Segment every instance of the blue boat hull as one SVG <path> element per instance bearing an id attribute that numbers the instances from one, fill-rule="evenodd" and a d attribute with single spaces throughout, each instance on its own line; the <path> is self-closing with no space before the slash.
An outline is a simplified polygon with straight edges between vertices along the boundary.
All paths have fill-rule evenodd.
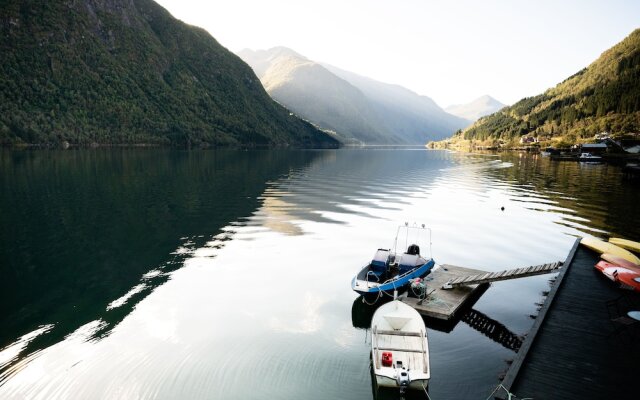
<path id="1" fill-rule="evenodd" d="M 402 291 L 408 287 L 411 279 L 422 277 L 429 273 L 435 264 L 434 260 L 430 259 L 426 263 L 411 270 L 399 276 L 392 280 L 385 281 L 384 283 L 375 286 L 363 285 L 358 285 L 357 275 L 352 280 L 351 285 L 353 290 L 364 296 L 377 296 L 381 294 L 386 294 L 393 296 L 393 290 Z"/>

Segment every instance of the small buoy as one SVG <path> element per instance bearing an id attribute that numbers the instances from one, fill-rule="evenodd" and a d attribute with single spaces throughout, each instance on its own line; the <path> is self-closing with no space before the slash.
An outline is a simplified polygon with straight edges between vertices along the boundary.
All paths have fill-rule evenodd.
<path id="1" fill-rule="evenodd" d="M 504 211 L 505 209 L 505 208 L 503 205 L 501 208 L 501 211 Z"/>

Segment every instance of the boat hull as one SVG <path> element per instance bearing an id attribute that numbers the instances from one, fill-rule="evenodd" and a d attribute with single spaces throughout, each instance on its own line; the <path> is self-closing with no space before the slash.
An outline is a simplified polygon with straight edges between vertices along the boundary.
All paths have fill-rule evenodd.
<path id="1" fill-rule="evenodd" d="M 380 387 L 399 388 L 399 387 L 395 379 L 384 375 L 375 374 L 376 384 Z M 408 386 L 408 389 L 416 390 L 420 390 L 427 389 L 429 381 L 429 379 L 415 379 L 417 380 L 412 380 Z"/>
<path id="2" fill-rule="evenodd" d="M 367 297 L 378 296 L 382 294 L 386 294 L 393 297 L 393 291 L 404 291 L 408 286 L 411 279 L 422 277 L 428 274 L 435 264 L 434 260 L 430 259 L 424 264 L 400 276 L 396 279 L 387 281 L 381 284 L 366 281 L 357 279 L 357 276 L 352 279 L 351 285 L 353 290 L 362 295 Z"/>
<path id="3" fill-rule="evenodd" d="M 578 161 L 582 163 L 602 163 L 604 159 L 600 158 L 579 158 Z"/>

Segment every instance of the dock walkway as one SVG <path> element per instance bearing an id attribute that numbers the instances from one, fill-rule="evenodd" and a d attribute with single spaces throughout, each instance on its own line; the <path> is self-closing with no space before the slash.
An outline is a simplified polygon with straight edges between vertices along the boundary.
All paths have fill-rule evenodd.
<path id="1" fill-rule="evenodd" d="M 447 282 L 443 285 L 443 289 L 450 289 L 464 285 L 479 284 L 526 277 L 554 272 L 562 266 L 562 262 L 555 262 L 546 264 L 515 269 L 492 272 L 485 272 L 468 276 L 464 276 L 453 279 Z"/>
<path id="2" fill-rule="evenodd" d="M 608 398 L 625 399 L 637 397 L 637 361 L 640 357 L 640 340 L 629 330 L 616 333 L 606 303 L 625 295 L 640 299 L 640 294 L 622 290 L 595 270 L 594 266 L 599 258 L 597 254 L 579 245 L 576 241 L 544 304 L 502 383 L 511 392 L 521 398 L 548 399 L 603 399 Z M 507 398 L 503 395 L 499 399 Z"/>

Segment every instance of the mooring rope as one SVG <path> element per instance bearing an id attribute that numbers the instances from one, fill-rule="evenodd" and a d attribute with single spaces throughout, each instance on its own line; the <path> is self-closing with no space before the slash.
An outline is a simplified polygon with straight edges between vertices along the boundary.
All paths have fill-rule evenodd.
<path id="1" fill-rule="evenodd" d="M 431 399 L 425 386 L 424 383 L 421 383 L 424 391 L 428 399 L 428 400 L 432 400 Z"/>
<path id="2" fill-rule="evenodd" d="M 487 398 L 486 400 L 490 400 L 495 393 L 500 389 L 502 389 L 507 393 L 508 399 L 509 400 L 516 400 L 518 399 L 516 395 L 510 392 L 509 391 L 506 387 L 501 384 L 499 384 Z M 533 400 L 533 398 L 523 398 L 519 400 Z"/>

